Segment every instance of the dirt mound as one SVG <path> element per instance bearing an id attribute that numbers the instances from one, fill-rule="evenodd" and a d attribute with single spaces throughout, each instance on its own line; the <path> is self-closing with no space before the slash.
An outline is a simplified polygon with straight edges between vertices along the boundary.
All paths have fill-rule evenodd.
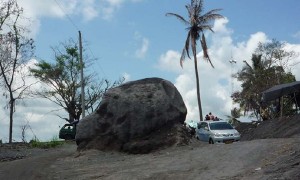
<path id="1" fill-rule="evenodd" d="M 300 115 L 297 115 L 293 116 L 287 117 L 272 119 L 273 120 L 268 120 L 256 123 L 243 123 L 239 124 L 236 128 L 241 134 L 242 136 L 241 140 L 265 139 L 270 138 L 289 138 L 295 136 L 300 135 Z"/>
<path id="2" fill-rule="evenodd" d="M 128 143 L 123 147 L 123 151 L 126 152 L 134 154 L 143 154 L 158 150 L 164 149 L 168 147 L 177 146 L 188 145 L 191 141 L 191 136 L 190 134 L 184 126 L 176 124 L 176 125 L 170 127 L 166 126 L 161 128 L 160 130 L 153 132 L 148 135 L 141 138 L 137 138 Z"/>

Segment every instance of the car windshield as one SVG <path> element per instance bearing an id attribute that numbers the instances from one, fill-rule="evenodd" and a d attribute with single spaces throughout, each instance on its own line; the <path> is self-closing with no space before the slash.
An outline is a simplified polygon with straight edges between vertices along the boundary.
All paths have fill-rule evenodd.
<path id="1" fill-rule="evenodd" d="M 233 128 L 229 123 L 223 122 L 220 122 L 216 123 L 210 123 L 209 125 L 211 130 L 222 130 L 229 129 L 233 129 Z"/>

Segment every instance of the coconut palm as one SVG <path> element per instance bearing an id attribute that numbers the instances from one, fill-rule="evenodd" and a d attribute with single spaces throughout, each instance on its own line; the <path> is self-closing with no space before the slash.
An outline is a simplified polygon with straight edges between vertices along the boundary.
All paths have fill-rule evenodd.
<path id="1" fill-rule="evenodd" d="M 241 122 L 237 119 L 240 118 L 241 114 L 241 109 L 240 109 L 236 107 L 235 106 L 232 110 L 231 108 L 231 115 L 227 115 L 228 120 L 228 124 L 229 123 L 234 126 L 236 126 Z"/>
<path id="2" fill-rule="evenodd" d="M 180 62 L 181 67 L 183 67 L 183 61 L 185 60 L 186 54 L 191 60 L 189 51 L 191 47 L 193 53 L 195 69 L 197 92 L 198 107 L 199 109 L 200 121 L 203 121 L 202 109 L 200 95 L 200 89 L 198 72 L 197 65 L 197 54 L 196 41 L 200 40 L 203 52 L 204 60 L 208 61 L 211 65 L 214 69 L 214 67 L 210 59 L 204 33 L 205 30 L 209 30 L 213 33 L 211 22 L 216 19 L 223 18 L 222 15 L 215 13 L 222 9 L 214 9 L 202 15 L 203 11 L 203 0 L 191 0 L 191 4 L 185 5 L 188 12 L 189 20 L 187 20 L 183 17 L 177 14 L 173 13 L 167 13 L 166 16 L 174 16 L 177 18 L 187 26 L 188 33 L 184 47 L 181 55 Z"/>

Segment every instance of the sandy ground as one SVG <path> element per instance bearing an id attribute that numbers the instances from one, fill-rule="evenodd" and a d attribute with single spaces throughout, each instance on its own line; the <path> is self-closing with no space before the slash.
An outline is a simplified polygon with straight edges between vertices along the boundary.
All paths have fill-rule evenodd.
<path id="1" fill-rule="evenodd" d="M 95 150 L 91 150 L 83 152 L 77 152 L 75 143 L 69 143 L 59 148 L 40 151 L 23 159 L 5 162 L 0 162 L 0 179 L 87 179 L 109 179 L 113 180 L 155 179 L 222 179 L 222 180 L 233 179 L 300 179 L 300 137 L 280 139 L 266 139 L 246 141 L 230 144 L 218 144 L 212 145 L 194 140 L 189 146 L 174 147 L 148 154 L 140 155 L 132 155 L 116 152 L 103 152 Z"/>
<path id="2" fill-rule="evenodd" d="M 22 146 L 17 148 L 13 148 L 7 149 L 9 148 L 1 149 L 4 147 L 0 147 L 0 156 L 5 160 L 8 158 L 3 158 L 3 156 L 9 157 L 9 159 L 15 159 L 14 157 L 19 160 L 8 161 L 0 162 L 0 180 L 11 180 L 44 179 L 51 179 L 52 174 L 50 172 L 52 164 L 59 160 L 59 158 L 63 158 L 72 156 L 76 151 L 76 145 L 73 143 L 68 143 L 58 148 L 48 149 L 41 149 L 24 147 Z"/>

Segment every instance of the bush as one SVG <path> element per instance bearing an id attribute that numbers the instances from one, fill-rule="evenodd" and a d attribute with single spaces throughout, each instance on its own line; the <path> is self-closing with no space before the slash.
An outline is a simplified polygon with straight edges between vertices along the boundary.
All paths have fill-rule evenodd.
<path id="1" fill-rule="evenodd" d="M 46 149 L 50 148 L 54 148 L 58 146 L 62 146 L 60 145 L 64 144 L 64 141 L 58 141 L 60 140 L 56 137 L 53 137 L 51 141 L 47 142 L 41 142 L 36 138 L 35 138 L 30 141 L 30 145 L 31 147 L 42 148 Z"/>

